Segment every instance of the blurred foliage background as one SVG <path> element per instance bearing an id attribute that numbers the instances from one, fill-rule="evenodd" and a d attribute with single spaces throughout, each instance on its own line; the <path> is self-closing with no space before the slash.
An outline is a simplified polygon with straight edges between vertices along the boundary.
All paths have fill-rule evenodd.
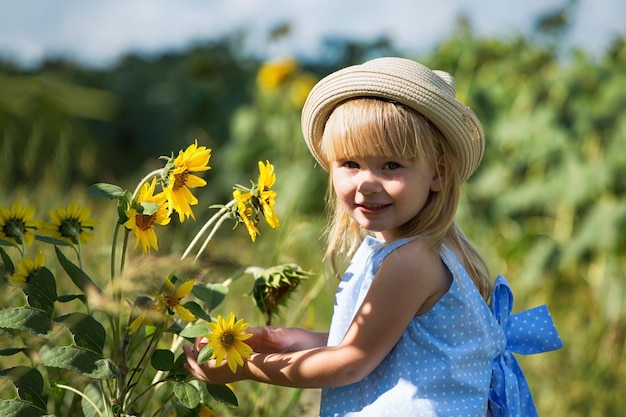
<path id="1" fill-rule="evenodd" d="M 538 36 L 497 39 L 476 37 L 465 21 L 430 54 L 409 57 L 455 75 L 459 98 L 473 108 L 484 124 L 488 147 L 482 164 L 465 188 L 465 198 L 459 214 L 462 227 L 487 258 L 493 274 L 505 274 L 514 289 L 516 310 L 548 303 L 566 347 L 558 352 L 520 358 L 541 415 L 621 416 L 626 405 L 623 389 L 626 384 L 626 151 L 626 37 L 617 37 L 611 47 L 594 58 L 581 51 L 563 52 L 558 40 L 567 23 L 557 14 L 537 19 Z M 108 247 L 115 219 L 114 206 L 102 205 L 86 196 L 85 187 L 96 182 L 111 182 L 130 188 L 160 155 L 167 155 L 197 140 L 213 149 L 207 189 L 202 191 L 196 217 L 208 214 L 208 204 L 227 200 L 234 183 L 253 178 L 257 161 L 269 159 L 277 169 L 277 208 L 283 226 L 279 233 L 261 229 L 263 237 L 254 247 L 240 244 L 248 237 L 236 234 L 209 248 L 206 263 L 232 266 L 296 262 L 320 276 L 304 285 L 278 324 L 323 329 L 329 324 L 335 282 L 325 277 L 322 261 L 326 175 L 312 160 L 300 135 L 300 111 L 305 95 L 316 80 L 338 68 L 378 56 L 399 54 L 388 39 L 367 43 L 338 38 L 327 43 L 328 54 L 316 61 L 287 60 L 267 63 L 239 53 L 237 38 L 225 39 L 150 58 L 128 55 L 111 69 L 89 69 L 65 61 L 49 60 L 35 70 L 23 70 L 8 62 L 0 62 L 0 206 L 10 206 L 14 200 L 35 207 L 38 217 L 71 200 L 91 206 L 103 234 L 89 248 L 93 268 L 107 270 L 97 250 Z M 236 386 L 242 407 L 222 413 L 250 416 L 317 415 L 317 393 L 241 383 Z M 178 252 L 195 230 L 178 230 L 159 240 L 159 257 Z M 2 282 L 0 288 L 7 301 L 14 292 Z M 241 294 L 249 290 L 242 283 Z"/>

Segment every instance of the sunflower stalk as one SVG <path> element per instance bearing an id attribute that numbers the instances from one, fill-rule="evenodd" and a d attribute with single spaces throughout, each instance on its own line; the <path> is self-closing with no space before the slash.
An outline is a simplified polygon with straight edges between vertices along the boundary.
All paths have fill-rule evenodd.
<path id="1" fill-rule="evenodd" d="M 217 221 L 220 220 L 218 223 L 220 226 L 222 221 L 227 215 L 229 210 L 237 203 L 236 200 L 232 200 L 225 205 L 207 221 L 194 237 L 183 254 L 181 260 L 186 258 L 205 232 Z M 204 244 L 198 254 L 203 250 L 204 250 L 210 239 L 212 238 L 218 227 L 217 224 L 212 230 Z"/>
<path id="2" fill-rule="evenodd" d="M 134 201 L 140 192 L 143 186 L 149 182 L 153 177 L 157 178 L 162 178 L 164 174 L 164 168 L 161 168 L 154 170 L 142 178 L 142 179 L 138 184 L 135 189 L 135 190 L 132 195 L 132 200 Z"/>
<path id="3" fill-rule="evenodd" d="M 100 183 L 91 185 L 86 192 L 91 196 L 117 201 L 117 218 L 112 233 L 109 264 L 111 300 L 97 299 L 97 306 L 108 321 L 108 326 L 103 326 L 88 307 L 87 313 L 70 313 L 63 317 L 63 323 L 69 327 L 77 346 L 63 346 L 66 351 L 76 355 L 83 346 L 97 362 L 72 363 L 72 368 L 65 368 L 90 376 L 95 372 L 99 381 L 99 392 L 94 392 L 96 384 L 89 384 L 81 394 L 84 408 L 103 417 L 129 415 L 163 415 L 174 405 L 156 405 L 152 397 L 162 397 L 171 375 L 163 376 L 169 372 L 182 372 L 173 376 L 185 385 L 187 376 L 177 363 L 170 363 L 170 355 L 159 351 L 165 333 L 174 333 L 169 350 L 173 355 L 191 337 L 206 336 L 210 346 L 201 350 L 205 361 L 210 356 L 220 363 L 224 360 L 233 373 L 252 354 L 252 348 L 244 342 L 252 335 L 246 332 L 249 324 L 231 314 L 225 319 L 218 315 L 215 323 L 209 313 L 221 303 L 234 277 L 227 278 L 221 285 L 204 286 L 192 279 L 179 279 L 174 273 L 166 276 L 164 287 L 150 295 L 134 294 L 135 300 L 127 311 L 122 304 L 126 293 L 121 278 L 132 278 L 127 266 L 132 250 L 139 247 L 145 255 L 158 250 L 156 226 L 168 225 L 175 212 L 181 223 L 190 217 L 195 220 L 192 207 L 199 202 L 191 190 L 206 185 L 206 181 L 195 174 L 211 169 L 208 164 L 211 150 L 196 143 L 168 158 L 163 168 L 153 170 L 141 179 L 132 193 L 114 184 Z M 24 289 L 28 302 L 35 306 L 49 307 L 46 313 L 53 314 L 53 303 L 77 298 L 86 302 L 90 294 L 79 285 L 83 293 L 58 296 L 54 291 L 56 283 L 45 265 L 45 256 L 40 252 L 33 260 L 25 256 L 27 247 L 35 239 L 54 246 L 58 257 L 62 255 L 59 247 L 70 246 L 78 258 L 77 266 L 66 262 L 71 268 L 68 273 L 74 282 L 91 281 L 84 270 L 85 262 L 90 260 L 85 245 L 98 221 L 89 218 L 90 210 L 73 202 L 66 207 L 60 207 L 50 213 L 51 222 L 33 221 L 34 209 L 14 203 L 12 207 L 0 207 L 0 245 L 14 246 L 22 259 L 15 268 L 4 251 L 0 250 L 0 257 L 4 270 L 9 270 L 11 283 Z M 253 242 L 260 233 L 257 228 L 263 217 L 272 229 L 280 226 L 274 207 L 276 192 L 271 189 L 276 179 L 273 166 L 267 161 L 258 161 L 259 177 L 247 187 L 236 184 L 228 204 L 208 207 L 217 210 L 200 229 L 182 255 L 182 260 L 198 248 L 194 261 L 203 253 L 227 218 L 244 226 Z M 195 407 L 183 393 L 169 393 L 165 402 L 175 395 L 185 406 Z M 35 327 L 21 330 L 44 332 L 49 330 L 36 323 Z M 281 299 L 292 290 L 279 286 L 280 295 L 273 298 Z M 199 319 L 207 321 L 212 332 L 207 335 L 207 326 L 195 322 Z M 182 299 L 193 293 L 197 300 L 183 303 Z M 51 357 L 44 360 L 55 366 L 59 363 Z M 29 355 L 33 369 L 38 363 Z M 67 385 L 67 389 L 78 394 L 78 390 Z M 130 242 L 131 234 L 135 237 L 134 248 Z M 236 406 L 229 396 L 225 401 Z M 32 309 L 19 310 L 21 314 Z"/>

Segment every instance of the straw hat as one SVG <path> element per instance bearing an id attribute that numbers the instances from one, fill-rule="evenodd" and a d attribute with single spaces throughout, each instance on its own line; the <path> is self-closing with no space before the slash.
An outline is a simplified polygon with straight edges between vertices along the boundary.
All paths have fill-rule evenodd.
<path id="1" fill-rule="evenodd" d="M 453 146 L 459 157 L 461 181 L 465 181 L 474 172 L 482 157 L 485 145 L 483 128 L 479 120 L 470 108 L 456 100 L 455 82 L 451 75 L 442 71 L 434 71 L 410 59 L 386 57 L 372 60 L 360 65 L 350 66 L 329 75 L 317 83 L 309 94 L 302 111 L 302 128 L 305 140 L 312 154 L 325 170 L 329 171 L 329 163 L 322 158 L 319 148 L 326 122 L 332 110 L 345 100 L 358 97 L 374 97 L 395 101 L 413 108 L 434 123 Z"/>

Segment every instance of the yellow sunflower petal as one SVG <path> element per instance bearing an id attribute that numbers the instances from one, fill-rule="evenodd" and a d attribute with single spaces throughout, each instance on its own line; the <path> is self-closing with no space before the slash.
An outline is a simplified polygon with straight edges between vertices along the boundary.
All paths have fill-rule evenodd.
<path id="1" fill-rule="evenodd" d="M 185 307 L 179 304 L 178 304 L 173 308 L 175 309 L 178 316 L 182 319 L 186 321 L 195 321 L 196 319 L 195 315 Z"/>
<path id="2" fill-rule="evenodd" d="M 188 280 L 184 282 L 176 289 L 174 296 L 178 298 L 182 298 L 188 295 L 192 290 L 194 285 L 195 285 L 195 281 L 191 280 Z"/>

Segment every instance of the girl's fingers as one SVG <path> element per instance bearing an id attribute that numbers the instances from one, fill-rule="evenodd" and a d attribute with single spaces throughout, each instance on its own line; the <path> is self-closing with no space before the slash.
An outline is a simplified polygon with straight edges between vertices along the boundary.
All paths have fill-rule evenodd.
<path id="1" fill-rule="evenodd" d="M 191 375 L 197 379 L 201 380 L 205 382 L 209 382 L 207 377 L 202 368 L 197 362 L 195 352 L 188 346 L 183 346 L 183 350 L 186 357 L 187 361 L 184 365 L 186 369 L 190 372 Z"/>

